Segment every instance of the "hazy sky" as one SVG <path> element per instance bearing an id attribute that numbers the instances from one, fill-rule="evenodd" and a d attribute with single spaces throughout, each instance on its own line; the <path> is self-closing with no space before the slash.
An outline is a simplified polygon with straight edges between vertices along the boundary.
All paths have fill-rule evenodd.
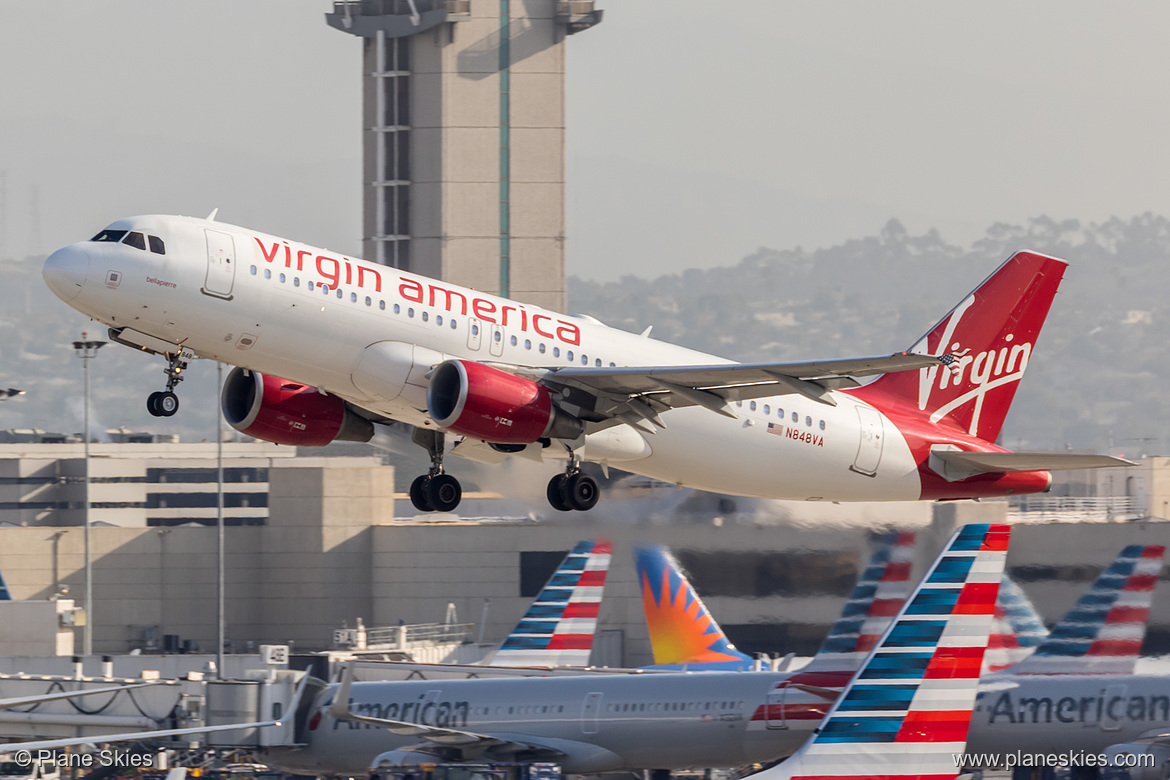
<path id="1" fill-rule="evenodd" d="M 1170 73 L 1170 5 L 1163 2 L 906 2 L 822 3 L 773 0 L 600 0 L 605 22 L 568 40 L 569 271 L 588 277 L 609 279 L 629 270 L 647 274 L 734 263 L 758 247 L 817 246 L 874 233 L 893 216 L 917 233 L 936 226 L 951 241 L 968 243 L 997 220 L 1019 222 L 1036 215 L 1095 220 L 1150 211 L 1170 215 L 1170 98 L 1165 87 Z M 360 238 L 360 70 L 358 41 L 324 25 L 325 0 L 203 0 L 187 3 L 152 0 L 59 0 L 53 3 L 0 2 L 0 169 L 7 181 L 0 256 L 42 252 L 88 236 L 116 217 L 151 211 L 204 215 L 216 206 L 225 220 L 356 254 Z"/>

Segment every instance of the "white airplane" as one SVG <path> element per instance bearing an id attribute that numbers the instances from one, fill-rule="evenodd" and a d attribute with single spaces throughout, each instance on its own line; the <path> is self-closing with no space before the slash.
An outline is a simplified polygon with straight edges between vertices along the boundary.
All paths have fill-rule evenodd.
<path id="1" fill-rule="evenodd" d="M 296 745 L 269 749 L 265 761 L 286 770 L 304 774 L 359 775 L 370 766 L 448 761 L 557 761 L 568 774 L 722 766 L 771 761 L 795 752 L 811 729 L 791 730 L 785 722 L 785 688 L 794 673 L 725 671 L 387 682 L 354 682 L 350 666 L 341 682 L 317 692 Z M 839 746 L 826 753 L 858 753 L 865 742 L 947 742 L 929 762 L 937 770 L 943 756 L 962 751 L 1010 534 L 1010 526 L 985 524 L 960 527 L 864 661 L 840 678 L 818 733 Z M 823 689 L 807 684 L 791 692 L 816 697 Z M 875 766 L 885 766 L 882 752 L 896 747 L 876 747 Z M 911 728 L 904 734 L 898 730 L 903 717 Z"/>
<path id="2" fill-rule="evenodd" d="M 512 454 L 567 463 L 547 487 L 548 500 L 557 510 L 592 509 L 598 498 L 598 482 L 579 468 L 586 461 L 704 490 L 767 498 L 846 501 L 959 499 L 1045 491 L 1052 481 L 1048 470 L 1124 465 L 1128 462 L 1094 455 L 1012 453 L 994 444 L 1064 271 L 1064 261 L 1029 252 L 1015 254 L 908 351 L 887 356 L 789 363 L 739 363 L 608 327 L 589 316 L 565 315 L 208 219 L 153 215 L 118 220 L 91 239 L 59 249 L 46 260 L 43 273 L 48 286 L 69 305 L 110 327 L 110 339 L 167 358 L 166 389 L 147 398 L 150 413 L 169 417 L 179 408 L 174 389 L 191 358 L 208 358 L 237 366 L 226 379 L 221 401 L 228 424 L 250 436 L 288 445 L 317 446 L 336 440 L 369 440 L 375 423 L 399 422 L 414 426 L 414 440 L 430 453 L 432 466 L 412 484 L 411 500 L 419 510 L 451 511 L 460 503 L 461 486 L 444 468 L 446 434 L 459 438 L 451 452 L 492 463 Z M 856 378 L 882 374 L 862 387 Z"/>

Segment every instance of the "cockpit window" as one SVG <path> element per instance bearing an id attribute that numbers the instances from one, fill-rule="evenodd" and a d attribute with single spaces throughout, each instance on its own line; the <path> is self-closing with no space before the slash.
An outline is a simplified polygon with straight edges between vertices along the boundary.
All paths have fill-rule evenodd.
<path id="1" fill-rule="evenodd" d="M 141 250 L 146 250 L 145 240 L 143 234 L 139 232 L 129 232 L 121 242 L 125 244 Z"/>
<path id="2" fill-rule="evenodd" d="M 127 231 L 123 230 L 117 230 L 105 229 L 91 239 L 94 242 L 119 242 L 126 235 Z"/>
<path id="3" fill-rule="evenodd" d="M 151 234 L 148 238 L 150 250 L 152 253 L 161 254 L 159 255 L 165 254 L 165 247 L 162 239 L 152 235 Z"/>

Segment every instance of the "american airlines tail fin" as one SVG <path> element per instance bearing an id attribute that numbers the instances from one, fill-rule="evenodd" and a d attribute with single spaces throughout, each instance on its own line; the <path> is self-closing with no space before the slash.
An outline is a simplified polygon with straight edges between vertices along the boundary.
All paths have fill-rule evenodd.
<path id="1" fill-rule="evenodd" d="M 736 649 L 700 599 L 678 562 L 664 546 L 635 548 L 635 563 L 656 667 L 696 669 L 749 669 L 753 663 L 752 658 Z"/>
<path id="2" fill-rule="evenodd" d="M 887 531 L 879 537 L 877 546 L 849 596 L 840 617 L 830 630 L 816 655 L 803 670 L 853 670 L 871 649 L 902 606 L 910 590 L 910 577 L 916 537 L 912 532 Z"/>
<path id="3" fill-rule="evenodd" d="M 492 659 L 491 664 L 514 666 L 588 666 L 598 620 L 599 610 L 612 552 L 610 541 L 580 541 L 569 553 Z"/>
<path id="4" fill-rule="evenodd" d="M 12 600 L 11 594 L 3 578 L 2 572 L 0 574 L 0 601 Z"/>
<path id="5" fill-rule="evenodd" d="M 851 393 L 883 410 L 893 404 L 926 414 L 933 423 L 946 421 L 966 432 L 992 443 L 996 440 L 1067 265 L 1065 261 L 1032 252 L 1020 252 L 1012 256 L 911 348 L 914 353 L 955 356 L 949 368 L 939 366 L 886 374 L 874 382 Z"/>
<path id="6" fill-rule="evenodd" d="M 1005 574 L 1001 581 L 991 636 L 984 660 L 983 673 L 999 671 L 1020 662 L 1034 651 L 1048 637 L 1048 632 L 1033 604 L 1016 582 Z"/>
<path id="7" fill-rule="evenodd" d="M 886 780 L 956 777 L 956 755 L 964 753 L 984 653 L 987 643 L 1010 535 L 1010 525 L 967 525 L 957 532 L 803 747 L 781 764 L 751 776 L 760 780 L 857 780 L 879 778 Z"/>
<path id="8" fill-rule="evenodd" d="M 1153 593 L 1163 564 L 1164 547 L 1160 545 L 1130 545 L 1125 548 L 1049 634 L 1029 657 L 1005 670 L 1013 674 L 1133 674 L 1145 635 Z"/>

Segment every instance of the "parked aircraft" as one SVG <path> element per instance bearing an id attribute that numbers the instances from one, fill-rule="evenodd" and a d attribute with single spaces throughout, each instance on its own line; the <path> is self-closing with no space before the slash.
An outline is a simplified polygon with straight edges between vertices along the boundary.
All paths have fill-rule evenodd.
<path id="1" fill-rule="evenodd" d="M 625 769 L 730 766 L 771 760 L 793 752 L 805 738 L 785 725 L 783 685 L 791 674 L 713 672 L 699 674 L 669 673 L 401 682 L 353 682 L 351 676 L 319 693 L 303 736 L 304 747 L 271 750 L 268 760 L 285 770 L 306 773 L 360 774 L 375 758 L 396 763 L 467 760 L 557 761 L 568 773 L 591 773 Z M 937 695 L 935 678 L 977 675 L 988 631 L 1009 533 L 1007 526 L 967 526 L 957 532 L 875 653 L 863 679 L 897 676 L 898 704 L 885 709 L 906 709 L 920 687 L 924 696 Z"/>
<path id="2" fill-rule="evenodd" d="M 221 400 L 226 421 L 247 435 L 289 445 L 318 446 L 337 440 L 369 440 L 375 422 L 413 425 L 415 441 L 428 451 L 432 466 L 412 484 L 411 500 L 419 510 L 454 510 L 462 487 L 444 468 L 447 435 L 459 438 L 451 452 L 495 463 L 510 454 L 563 461 L 566 469 L 548 483 L 547 497 L 556 510 L 590 509 L 598 499 L 598 482 L 579 468 L 586 461 L 704 490 L 768 498 L 846 501 L 958 499 L 1045 491 L 1051 483 L 1048 470 L 1119 465 L 1125 461 L 1089 455 L 1012 453 L 994 444 L 1064 271 L 1064 261 L 1029 252 L 1016 253 L 909 350 L 888 356 L 789 363 L 737 363 L 606 326 L 587 316 L 565 315 L 207 219 L 152 215 L 118 220 L 88 240 L 57 250 L 45 261 L 44 279 L 57 296 L 110 328 L 110 339 L 167 358 L 166 389 L 147 398 L 149 412 L 168 417 L 179 408 L 174 389 L 191 358 L 209 358 L 237 366 L 226 379 Z M 881 374 L 863 388 L 856 379 Z"/>
<path id="3" fill-rule="evenodd" d="M 635 561 L 655 664 L 649 668 L 697 671 L 754 669 L 758 663 L 735 648 L 699 596 L 675 557 L 665 547 L 654 546 L 635 549 Z M 816 668 L 853 671 L 884 631 L 889 622 L 901 607 L 910 589 L 909 577 L 915 540 L 914 533 L 890 531 L 884 533 L 848 599 L 842 613 L 809 666 Z"/>
<path id="4" fill-rule="evenodd" d="M 515 666 L 586 666 L 590 660 L 606 578 L 612 555 L 612 544 L 607 541 L 579 541 L 551 577 L 518 624 L 486 663 Z"/>

